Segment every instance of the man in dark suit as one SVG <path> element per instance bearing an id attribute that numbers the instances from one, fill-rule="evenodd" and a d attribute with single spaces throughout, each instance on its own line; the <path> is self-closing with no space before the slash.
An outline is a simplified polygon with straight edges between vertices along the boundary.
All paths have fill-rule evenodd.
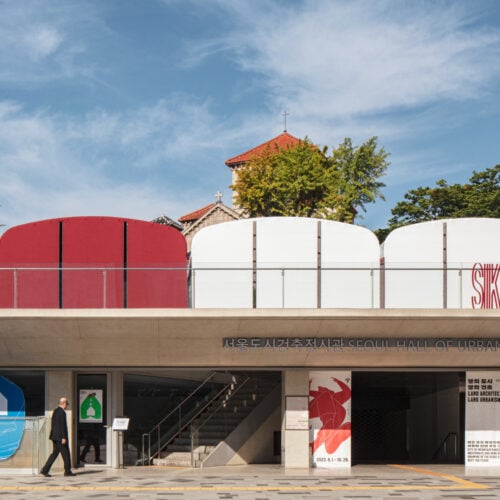
<path id="1" fill-rule="evenodd" d="M 59 406 L 53 411 L 51 423 L 52 423 L 51 430 L 49 437 L 53 443 L 53 451 L 46 463 L 43 467 L 40 472 L 44 477 L 50 477 L 49 471 L 60 452 L 64 463 L 64 476 L 76 476 L 71 470 L 71 464 L 68 440 L 68 430 L 65 410 L 69 404 L 66 398 L 62 397 L 59 401 Z"/>

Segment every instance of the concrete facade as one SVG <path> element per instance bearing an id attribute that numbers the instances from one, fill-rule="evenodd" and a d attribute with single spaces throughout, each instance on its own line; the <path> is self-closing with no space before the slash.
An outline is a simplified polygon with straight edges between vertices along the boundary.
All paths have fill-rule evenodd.
<path id="1" fill-rule="evenodd" d="M 62 394 L 69 397 L 73 408 L 77 406 L 75 381 L 76 373 L 106 373 L 108 378 L 108 423 L 123 413 L 123 373 L 148 370 L 177 369 L 181 370 L 200 369 L 224 370 L 228 369 L 273 370 L 282 373 L 281 423 L 282 439 L 281 461 L 284 467 L 310 467 L 309 430 L 286 430 L 286 396 L 307 396 L 310 370 L 338 368 L 352 370 L 438 370 L 498 369 L 498 351 L 486 347 L 425 349 L 412 345 L 399 348 L 373 349 L 365 346 L 348 348 L 339 353 L 333 349 L 276 348 L 272 349 L 227 347 L 227 338 L 288 338 L 292 339 L 339 337 L 345 340 L 376 339 L 478 339 L 500 339 L 500 310 L 378 310 L 372 309 L 346 310 L 306 309 L 205 310 L 201 309 L 129 310 L 2 310 L 0 314 L 2 364 L 5 369 L 39 369 L 45 372 L 47 418 Z M 118 434 L 107 427 L 107 463 L 115 468 L 123 463 Z M 426 401 L 414 400 L 415 414 L 428 412 Z M 75 429 L 75 416 L 70 408 L 68 417 Z M 438 437 L 430 438 L 434 447 Z M 245 456 L 244 450 L 234 456 Z"/>

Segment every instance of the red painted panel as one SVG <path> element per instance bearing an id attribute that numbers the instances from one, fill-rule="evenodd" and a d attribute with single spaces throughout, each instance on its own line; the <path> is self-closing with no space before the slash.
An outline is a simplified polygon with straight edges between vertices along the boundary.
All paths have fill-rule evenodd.
<path id="1" fill-rule="evenodd" d="M 110 308 L 123 307 L 123 254 L 123 219 L 106 217 L 76 217 L 63 219 L 63 308 Z M 71 270 L 67 268 L 80 268 Z"/>
<path id="2" fill-rule="evenodd" d="M 41 308 L 57 308 L 59 300 L 58 289 L 59 241 L 59 220 L 53 219 L 21 225 L 7 230 L 0 239 L 0 268 L 19 268 L 15 271 L 0 271 L 0 307 Z M 54 271 L 36 270 L 32 268 L 54 268 Z"/>
<path id="3" fill-rule="evenodd" d="M 183 308 L 187 307 L 187 274 L 186 270 L 187 262 L 186 256 L 187 252 L 185 238 L 179 231 L 171 227 L 129 219 L 127 232 L 128 248 L 128 269 L 127 273 L 128 293 L 128 307 L 135 308 Z M 174 270 L 134 270 L 130 268 L 174 268 Z"/>
<path id="4" fill-rule="evenodd" d="M 128 307 L 187 307 L 186 243 L 183 235 L 173 228 L 143 221 L 105 217 L 74 217 L 36 222 L 10 229 L 0 239 L 0 268 L 17 268 L 16 272 L 9 270 L 0 270 L 0 307 L 34 307 L 59 308 L 59 231 L 62 224 L 62 303 L 64 308 L 124 307 L 124 223 L 127 222 L 127 242 L 128 264 L 127 277 Z M 36 271 L 38 267 L 53 268 L 54 271 Z M 138 271 L 130 268 L 143 268 Z M 175 268 L 170 271 L 163 268 Z"/>

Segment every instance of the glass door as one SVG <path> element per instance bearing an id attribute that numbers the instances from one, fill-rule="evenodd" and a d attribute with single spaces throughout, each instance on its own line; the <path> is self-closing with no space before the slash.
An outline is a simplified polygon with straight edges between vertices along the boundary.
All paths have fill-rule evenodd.
<path id="1" fill-rule="evenodd" d="M 77 423 L 77 448 L 76 461 L 81 466 L 88 464 L 101 464 L 106 463 L 107 451 L 106 433 L 107 421 L 107 374 L 77 374 L 77 402 L 78 406 Z"/>

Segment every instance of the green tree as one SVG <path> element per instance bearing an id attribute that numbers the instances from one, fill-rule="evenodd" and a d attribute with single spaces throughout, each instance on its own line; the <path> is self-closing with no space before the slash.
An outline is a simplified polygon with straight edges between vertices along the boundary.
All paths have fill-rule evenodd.
<path id="1" fill-rule="evenodd" d="M 404 200 L 397 203 L 391 211 L 392 217 L 388 220 L 388 229 L 380 229 L 376 231 L 378 237 L 382 241 L 392 229 L 410 224 L 446 218 L 479 217 L 500 217 L 500 164 L 480 172 L 474 171 L 467 184 L 454 184 L 450 185 L 444 180 L 437 181 L 435 187 L 420 187 L 408 191 L 404 196 Z"/>
<path id="2" fill-rule="evenodd" d="M 458 217 L 487 217 L 500 218 L 500 165 L 479 172 L 473 172 L 473 175 L 469 178 L 470 184 L 464 185 L 464 197 L 466 201 L 465 205 L 457 214 Z"/>
<path id="3" fill-rule="evenodd" d="M 359 210 L 366 212 L 366 204 L 375 202 L 377 198 L 385 200 L 381 190 L 386 185 L 379 179 L 384 175 L 389 164 L 387 160 L 389 154 L 382 148 L 377 151 L 378 141 L 377 137 L 372 137 L 358 147 L 354 147 L 350 138 L 346 138 L 343 143 L 333 150 L 329 162 L 337 175 L 337 193 L 341 198 L 337 200 L 336 211 L 338 215 L 337 220 L 345 222 L 354 222 L 354 217 Z"/>
<path id="4" fill-rule="evenodd" d="M 385 185 L 378 180 L 384 174 L 388 164 L 387 159 L 388 155 L 383 148 L 377 149 L 377 138 L 373 137 L 358 147 L 354 147 L 348 138 L 328 155 L 327 148 L 319 149 L 306 138 L 295 147 L 277 151 L 268 148 L 264 154 L 252 160 L 239 169 L 237 180 L 231 187 L 236 193 L 239 206 L 251 217 L 262 216 L 295 216 L 316 217 L 352 223 L 358 210 L 366 211 L 365 205 L 383 197 L 381 189 Z"/>

